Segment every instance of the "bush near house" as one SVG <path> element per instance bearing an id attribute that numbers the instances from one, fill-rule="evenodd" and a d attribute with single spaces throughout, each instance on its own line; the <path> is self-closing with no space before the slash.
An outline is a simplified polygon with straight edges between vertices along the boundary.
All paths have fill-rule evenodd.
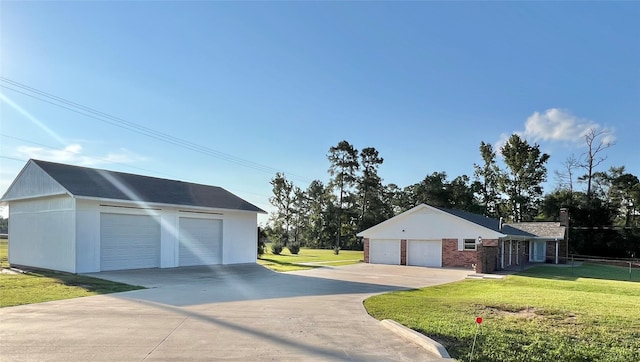
<path id="1" fill-rule="evenodd" d="M 640 315 L 637 310 L 640 297 L 640 283 L 599 279 L 611 275 L 621 275 L 620 271 L 607 269 L 616 267 L 606 266 L 601 275 L 594 275 L 594 269 L 586 265 L 587 271 L 573 270 L 580 275 L 591 274 L 592 278 L 581 278 L 567 275 L 568 268 L 556 268 L 562 272 L 555 276 L 546 266 L 527 270 L 525 276 L 514 275 L 501 280 L 470 280 L 412 291 L 395 292 L 370 298 L 365 301 L 365 307 L 372 316 L 379 319 L 393 319 L 442 343 L 453 357 L 465 361 L 524 361 L 640 361 Z M 473 358 L 471 352 L 474 336 L 478 332 Z M 476 317 L 483 317 L 484 321 L 479 327 L 476 322 Z"/>
<path id="2" fill-rule="evenodd" d="M 280 255 L 284 247 L 282 243 L 278 242 L 271 244 L 271 253 L 275 255 Z"/>
<path id="3" fill-rule="evenodd" d="M 300 244 L 296 243 L 290 243 L 287 247 L 287 248 L 291 254 L 296 255 L 300 252 Z"/>

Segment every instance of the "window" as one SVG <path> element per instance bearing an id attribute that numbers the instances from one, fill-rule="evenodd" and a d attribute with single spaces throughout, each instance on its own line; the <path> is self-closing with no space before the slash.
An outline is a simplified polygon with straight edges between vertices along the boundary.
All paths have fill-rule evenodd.
<path id="1" fill-rule="evenodd" d="M 476 241 L 475 239 L 464 239 L 464 250 L 477 250 Z"/>

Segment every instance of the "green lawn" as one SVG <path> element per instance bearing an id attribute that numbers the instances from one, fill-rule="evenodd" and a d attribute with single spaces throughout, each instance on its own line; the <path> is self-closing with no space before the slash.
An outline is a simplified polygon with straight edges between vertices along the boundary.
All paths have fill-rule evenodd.
<path id="1" fill-rule="evenodd" d="M 473 358 L 476 361 L 640 361 L 640 283 L 605 280 L 606 275 L 617 275 L 615 267 L 585 265 L 574 269 L 574 273 L 592 274 L 594 278 L 577 278 L 564 276 L 570 268 L 547 267 L 533 268 L 520 275 L 510 276 L 502 280 L 470 280 L 412 291 L 395 292 L 370 298 L 365 301 L 365 306 L 371 315 L 379 319 L 393 319 L 442 343 L 453 357 L 465 361 L 470 360 L 470 353 L 477 326 L 475 318 L 479 316 L 485 318 L 480 327 Z"/>
<path id="2" fill-rule="evenodd" d="M 105 294 L 140 289 L 141 287 L 107 281 L 100 279 L 77 275 L 50 271 L 34 271 L 29 273 L 19 274 L 0 274 L 0 307 L 4 307 L 80 297 L 101 294 Z M 0 268 L 5 268 L 9 266 L 7 258 L 7 239 L 0 239 Z"/>
<path id="3" fill-rule="evenodd" d="M 258 259 L 258 263 L 273 270 L 281 272 L 310 269 L 318 266 L 301 265 L 301 263 L 315 263 L 319 266 L 323 265 L 332 266 L 354 264 L 363 260 L 364 255 L 362 251 L 341 250 L 339 254 L 335 255 L 333 249 L 312 249 L 302 248 L 297 256 L 289 252 L 285 247 L 280 255 L 276 255 L 271 253 L 270 245 L 267 245 L 265 254 Z"/>
<path id="4" fill-rule="evenodd" d="M 519 273 L 519 275 L 535 277 L 541 277 L 555 279 L 570 280 L 574 280 L 578 278 L 586 278 L 625 281 L 640 281 L 640 269 L 636 263 L 632 265 L 631 272 L 629 267 L 613 266 L 601 264 L 589 263 L 584 263 L 575 268 L 568 265 L 559 267 L 548 265 L 539 266 Z"/>
<path id="5" fill-rule="evenodd" d="M 8 240 L 6 239 L 0 239 L 0 269 L 3 268 L 7 268 L 9 267 L 8 256 Z"/>

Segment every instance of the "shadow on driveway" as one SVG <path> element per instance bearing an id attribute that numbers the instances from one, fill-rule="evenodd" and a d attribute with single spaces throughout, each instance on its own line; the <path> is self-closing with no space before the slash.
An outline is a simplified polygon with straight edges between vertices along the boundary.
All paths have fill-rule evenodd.
<path id="1" fill-rule="evenodd" d="M 396 335 L 366 313 L 362 301 L 370 295 L 461 280 L 468 271 L 362 264 L 331 268 L 322 268 L 290 273 L 277 273 L 255 264 L 247 265 L 198 267 L 92 273 L 91 276 L 129 284 L 145 286 L 149 289 L 0 309 L 2 352 L 2 361 L 78 360 L 165 361 L 223 360 L 350 361 L 438 361 L 442 360 Z"/>
<path id="2" fill-rule="evenodd" d="M 398 290 L 411 289 L 403 286 L 378 284 L 331 279 L 287 273 L 278 273 L 256 264 L 228 266 L 207 266 L 161 269 L 128 270 L 85 274 L 89 276 L 128 284 L 144 286 L 149 289 L 139 290 L 116 294 L 120 297 L 147 301 L 182 307 L 203 304 L 293 297 L 350 294 L 374 294 Z"/>

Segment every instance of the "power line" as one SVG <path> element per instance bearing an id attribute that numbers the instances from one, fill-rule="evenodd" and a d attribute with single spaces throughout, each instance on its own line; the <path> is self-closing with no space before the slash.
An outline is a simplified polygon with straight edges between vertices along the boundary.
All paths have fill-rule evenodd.
<path id="1" fill-rule="evenodd" d="M 86 117 L 100 121 L 152 138 L 181 147 L 243 166 L 269 173 L 278 172 L 275 169 L 245 160 L 202 146 L 162 133 L 146 127 L 133 124 L 131 126 L 128 121 L 123 122 L 119 122 L 115 116 L 113 121 L 92 114 L 100 115 L 98 113 L 89 111 L 85 112 L 60 104 L 42 98 L 19 90 L 8 87 L 4 85 L 0 85 L 2 87 L 10 90 L 50 104 L 82 115 Z"/>
<path id="2" fill-rule="evenodd" d="M 4 88 L 61 108 L 80 114 L 84 116 L 158 140 L 193 151 L 256 170 L 268 173 L 282 172 L 291 177 L 306 181 L 312 181 L 309 178 L 291 173 L 282 171 L 275 168 L 251 161 L 182 139 L 136 123 L 128 121 L 66 99 L 40 90 L 4 77 L 0 77 L 0 81 L 10 85 L 0 84 L 0 86 Z"/>
<path id="3" fill-rule="evenodd" d="M 138 170 L 149 172 L 153 174 L 162 175 L 173 177 L 177 177 L 177 176 L 166 173 L 138 167 L 119 162 L 115 162 L 111 160 L 103 158 L 84 156 L 88 159 L 93 160 L 107 162 Z M 0 133 L 0 136 L 3 137 L 23 142 L 47 148 L 53 150 L 57 149 L 56 147 L 49 145 L 32 141 L 22 138 Z M 22 161 L 26 162 L 28 160 L 24 160 L 14 159 L 16 160 Z M 5 156 L 1 158 L 13 159 Z"/>

